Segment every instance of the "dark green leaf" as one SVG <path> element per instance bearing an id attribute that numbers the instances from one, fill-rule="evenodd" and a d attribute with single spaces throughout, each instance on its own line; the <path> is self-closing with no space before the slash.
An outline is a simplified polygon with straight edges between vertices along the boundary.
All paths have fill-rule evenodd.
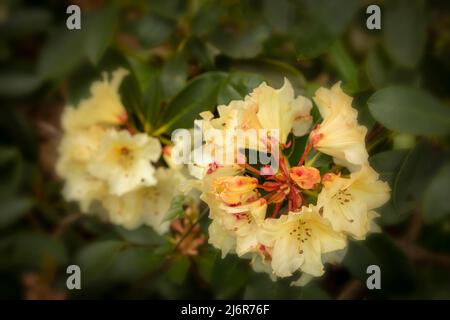
<path id="1" fill-rule="evenodd" d="M 1 199 L 0 208 L 0 229 L 8 226 L 15 222 L 19 219 L 32 208 L 33 202 L 30 198 L 24 197 L 12 197 L 14 198 Z"/>
<path id="2" fill-rule="evenodd" d="M 69 30 L 65 28 L 61 28 L 61 29 L 53 33 L 49 38 L 42 49 L 38 64 L 38 72 L 41 78 L 55 80 L 60 78 L 66 75 L 78 66 L 82 61 L 84 57 L 84 52 L 79 48 L 83 48 L 84 44 L 84 32 L 81 30 Z"/>
<path id="3" fill-rule="evenodd" d="M 222 259 L 215 264 L 214 270 L 212 274 L 212 285 L 216 292 L 218 298 L 224 299 L 233 297 L 236 294 L 243 288 L 247 281 L 249 276 L 249 269 L 247 263 L 241 259 L 233 255 L 229 255 L 223 259 Z"/>
<path id="4" fill-rule="evenodd" d="M 344 90 L 350 93 L 354 93 L 359 91 L 360 87 L 359 82 L 359 73 L 357 65 L 353 59 L 348 51 L 341 42 L 337 41 L 330 49 L 330 54 L 341 80 L 343 81 L 343 86 Z"/>
<path id="5" fill-rule="evenodd" d="M 269 35 L 269 31 L 268 28 L 262 25 L 257 25 L 247 30 L 238 32 L 222 27 L 217 28 L 213 34 L 209 38 L 212 44 L 220 50 L 224 54 L 234 58 L 252 58 L 257 56 L 263 49 L 263 43 Z"/>
<path id="6" fill-rule="evenodd" d="M 165 98 L 170 98 L 180 91 L 184 86 L 186 82 L 187 76 L 187 63 L 186 59 L 183 55 L 179 54 L 173 57 L 168 61 L 167 61 L 162 69 L 161 74 L 161 82 L 163 86 Z"/>
<path id="7" fill-rule="evenodd" d="M 0 74 L 0 95 L 9 96 L 18 96 L 25 95 L 31 93 L 39 87 L 42 81 L 39 77 L 34 74 L 28 73 L 22 73 L 19 72 L 15 73 L 4 73 Z"/>
<path id="8" fill-rule="evenodd" d="M 375 155 L 370 158 L 370 163 L 373 167 L 380 175 L 380 179 L 387 182 L 393 190 L 395 182 L 400 169 L 407 156 L 410 151 L 406 150 L 390 150 Z M 375 210 L 381 215 L 380 219 L 382 224 L 388 225 L 395 224 L 402 221 L 408 217 L 407 214 L 397 211 L 394 205 L 392 193 L 391 196 L 391 200 L 382 207 Z"/>
<path id="9" fill-rule="evenodd" d="M 60 242 L 46 234 L 29 232 L 18 234 L 15 239 L 12 257 L 12 261 L 16 264 L 22 267 L 30 267 L 39 268 L 49 260 L 50 260 L 59 265 L 66 265 L 68 258 L 65 247 Z"/>
<path id="10" fill-rule="evenodd" d="M 326 0 L 320 1 L 306 0 L 299 5 L 297 10 L 299 15 L 296 18 L 296 26 L 291 29 L 292 36 L 295 40 L 297 51 L 300 58 L 314 58 L 325 52 L 335 41 L 337 37 L 343 33 L 356 12 L 359 4 L 357 0 L 348 0 L 340 1 Z"/>
<path id="11" fill-rule="evenodd" d="M 153 14 L 144 17 L 137 23 L 136 28 L 136 33 L 138 37 L 142 43 L 145 47 L 153 47 L 157 46 L 166 41 L 174 29 L 175 25 L 171 20 Z"/>
<path id="12" fill-rule="evenodd" d="M 450 186 L 450 164 L 447 164 L 442 167 L 434 177 L 426 191 L 424 195 L 423 212 L 424 219 L 428 223 L 434 223 L 439 221 L 450 214 L 450 202 L 448 198 L 449 194 Z"/>
<path id="13" fill-rule="evenodd" d="M 184 89 L 174 97 L 168 107 L 166 112 L 163 117 L 165 122 L 163 126 L 157 130 L 157 133 L 169 132 L 175 128 L 192 128 L 194 119 L 196 119 L 200 112 L 214 109 L 217 103 L 217 96 L 223 83 L 227 79 L 227 74 L 222 72 L 207 72 L 191 80 Z"/>
<path id="14" fill-rule="evenodd" d="M 423 194 L 431 179 L 439 168 L 443 160 L 442 155 L 439 151 L 424 143 L 420 143 L 412 150 L 407 155 L 404 161 L 398 170 L 398 173 L 395 179 L 392 192 L 393 204 L 399 214 L 408 212 L 418 205 Z"/>
<path id="15" fill-rule="evenodd" d="M 352 275 L 365 284 L 368 277 L 367 271 L 367 267 L 371 265 L 376 265 L 380 267 L 381 273 L 381 286 L 382 290 L 374 290 L 374 295 L 386 295 L 392 293 L 404 292 L 410 290 L 413 285 L 413 273 L 411 265 L 405 256 L 388 237 L 382 234 L 374 234 L 364 241 L 350 241 L 347 254 L 343 261 L 343 265 L 347 267 Z"/>
<path id="16" fill-rule="evenodd" d="M 156 254 L 152 248 L 134 247 L 130 247 L 119 252 L 114 258 L 110 271 L 110 278 L 116 281 L 130 282 L 139 280 L 141 278 L 157 269 L 161 264 L 163 262 L 164 256 Z"/>
<path id="17" fill-rule="evenodd" d="M 117 230 L 120 235 L 125 241 L 133 244 L 142 245 L 156 245 L 158 246 L 163 244 L 167 241 L 163 237 L 155 232 L 151 227 L 145 226 L 141 226 L 141 227 L 131 230 L 126 229 L 122 227 L 117 227 Z"/>
<path id="18" fill-rule="evenodd" d="M 238 60 L 233 62 L 232 69 L 236 71 L 242 71 L 262 75 L 269 85 L 279 88 L 283 85 L 285 77 L 288 78 L 295 89 L 304 89 L 306 85 L 305 79 L 299 70 L 292 66 L 281 61 L 268 59 L 256 59 L 252 60 Z"/>
<path id="19" fill-rule="evenodd" d="M 185 279 L 190 266 L 190 261 L 188 257 L 184 256 L 180 256 L 175 258 L 172 262 L 170 267 L 167 272 L 167 275 L 170 280 L 176 284 L 181 285 L 184 281 Z"/>
<path id="20" fill-rule="evenodd" d="M 118 254 L 124 247 L 124 243 L 116 240 L 107 240 L 93 243 L 82 249 L 79 253 L 76 260 L 78 264 L 83 272 L 83 278 L 87 283 L 94 282 L 97 278 L 101 278 L 105 272 L 109 270 L 113 264 Z"/>
<path id="21" fill-rule="evenodd" d="M 441 102 L 426 92 L 415 88 L 403 86 L 393 86 L 376 92 L 368 101 L 369 108 L 375 119 L 389 129 L 405 133 L 424 135 L 444 135 L 450 133 L 450 108 L 441 103 Z"/>
<path id="22" fill-rule="evenodd" d="M 387 51 L 392 58 L 400 65 L 408 67 L 413 67 L 418 63 L 422 56 L 424 51 L 426 39 L 426 18 L 424 14 L 423 1 L 415 0 L 396 0 L 389 1 L 383 13 L 384 15 L 382 20 L 383 40 Z"/>
<path id="23" fill-rule="evenodd" d="M 11 12 L 9 17 L 7 13 L 7 20 L 1 25 L 0 29 L 0 33 L 9 37 L 27 36 L 28 35 L 44 31 L 48 28 L 51 22 L 52 18 L 51 13 L 45 9 L 39 8 L 23 8 L 20 10 L 16 10 L 15 12 Z M 4 10 L 8 10 L 5 7 Z"/>
<path id="24" fill-rule="evenodd" d="M 89 59 L 93 64 L 97 64 L 105 52 L 112 39 L 118 20 L 118 9 L 116 5 L 112 4 L 101 10 L 86 17 L 85 25 L 83 27 L 86 33 L 85 44 L 84 48 Z"/>
<path id="25" fill-rule="evenodd" d="M 217 103 L 220 105 L 222 104 L 226 105 L 232 100 L 241 100 L 260 84 L 262 83 L 264 79 L 261 75 L 249 73 L 239 72 L 231 73 L 227 80 L 223 84 L 222 88 L 220 90 Z"/>

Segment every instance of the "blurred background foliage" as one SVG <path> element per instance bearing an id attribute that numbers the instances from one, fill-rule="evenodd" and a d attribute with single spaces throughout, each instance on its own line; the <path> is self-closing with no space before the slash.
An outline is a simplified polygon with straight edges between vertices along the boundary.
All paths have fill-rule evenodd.
<path id="1" fill-rule="evenodd" d="M 450 298 L 450 170 L 449 147 L 450 119 L 450 5 L 448 1 L 395 0 L 391 1 L 325 0 L 228 0 L 98 1 L 94 0 L 62 1 L 31 1 L 3 0 L 0 5 L 0 109 L 0 298 L 261 298 L 284 299 L 384 298 Z M 263 80 L 274 86 L 280 86 L 284 77 L 289 78 L 298 92 L 311 97 L 317 87 L 341 81 L 345 90 L 353 96 L 360 120 L 369 129 L 367 139 L 371 163 L 392 188 L 392 200 L 380 210 L 383 233 L 370 236 L 366 241 L 350 243 L 347 255 L 341 265 L 327 267 L 327 274 L 302 288 L 290 287 L 288 281 L 272 282 L 267 275 L 251 272 L 247 261 L 231 256 L 221 259 L 219 251 L 200 241 L 196 254 L 188 254 L 178 246 L 174 232 L 162 238 L 146 227 L 130 231 L 103 223 L 94 216 L 81 216 L 76 205 L 65 203 L 60 195 L 61 183 L 53 172 L 60 132 L 59 119 L 63 105 L 74 104 L 88 95 L 89 83 L 120 65 L 133 71 L 120 88 L 123 100 L 138 128 L 167 141 L 173 128 L 189 128 L 199 112 L 244 96 Z M 82 269 L 82 290 L 66 291 L 66 266 L 78 263 Z M 66 30 L 66 7 L 74 3 L 82 7 L 81 30 Z M 366 266 L 378 264 L 382 272 L 382 290 L 366 290 Z M 379 4 L 382 14 L 382 30 L 368 30 L 366 9 L 369 4 Z M 202 219 L 198 233 L 206 233 L 208 219 Z"/>

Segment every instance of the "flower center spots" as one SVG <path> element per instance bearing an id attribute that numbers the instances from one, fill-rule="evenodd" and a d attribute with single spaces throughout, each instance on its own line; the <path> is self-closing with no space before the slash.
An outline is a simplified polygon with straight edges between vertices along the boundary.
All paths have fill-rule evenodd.
<path id="1" fill-rule="evenodd" d="M 120 165 L 126 168 L 131 166 L 133 164 L 134 156 L 132 151 L 130 148 L 123 146 L 121 147 L 120 147 L 118 151 L 119 157 L 119 161 Z"/>
<path id="2" fill-rule="evenodd" d="M 348 203 L 352 200 L 352 196 L 350 192 L 348 190 L 344 189 L 345 190 L 341 190 L 335 195 L 335 199 L 342 205 L 346 205 L 344 204 Z"/>
<path id="3" fill-rule="evenodd" d="M 312 230 L 305 221 L 301 220 L 300 219 L 291 230 L 288 234 L 293 237 L 297 242 L 297 246 L 299 254 L 303 254 L 303 245 L 312 235 Z"/>
<path id="4" fill-rule="evenodd" d="M 339 203 L 342 207 L 343 206 L 351 202 L 353 198 L 351 194 L 348 190 L 344 189 L 345 190 L 340 190 L 334 197 Z M 347 210 L 344 210 L 342 211 L 346 219 L 351 223 L 355 222 L 354 221 L 353 219 L 347 216 Z"/>

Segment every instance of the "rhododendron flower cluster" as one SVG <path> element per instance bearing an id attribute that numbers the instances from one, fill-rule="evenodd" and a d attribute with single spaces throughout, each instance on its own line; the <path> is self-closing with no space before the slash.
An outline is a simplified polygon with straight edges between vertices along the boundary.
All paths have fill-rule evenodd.
<path id="1" fill-rule="evenodd" d="M 200 198 L 207 204 L 211 221 L 209 228 L 209 242 L 225 254 L 232 253 L 250 260 L 254 270 L 267 272 L 274 278 L 302 275 L 294 284 L 302 285 L 310 278 L 324 274 L 324 263 L 343 256 L 349 238 L 363 240 L 368 233 L 378 230 L 374 220 L 378 215 L 374 210 L 389 200 L 390 188 L 369 165 L 365 142 L 366 128 L 358 123 L 357 112 L 352 106 L 352 98 L 345 94 L 338 83 L 330 89 L 320 88 L 313 98 L 322 119 L 313 124 L 312 102 L 305 97 L 295 95 L 293 87 L 287 79 L 279 90 L 262 83 L 243 99 L 218 106 L 218 117 L 209 111 L 200 113 L 201 120 L 195 120 L 194 131 L 200 128 L 201 144 L 192 146 L 191 141 L 175 141 L 175 146 L 166 146 L 163 153 L 159 139 L 131 128 L 118 92 L 119 86 L 127 71 L 119 68 L 110 78 L 105 74 L 103 79 L 92 84 L 90 97 L 81 101 L 77 107 L 66 106 L 62 119 L 64 134 L 61 142 L 57 173 L 66 180 L 63 192 L 66 199 L 79 202 L 82 211 L 97 213 L 113 223 L 129 228 L 135 228 L 143 224 L 151 226 L 160 234 L 168 231 L 170 223 L 165 217 L 173 198 L 193 186 L 201 192 Z M 176 160 L 174 148 L 179 149 L 188 150 L 188 167 L 191 175 L 197 179 L 186 180 L 187 169 Z M 196 237 L 184 250 L 188 254 L 197 254 L 197 248 L 204 240 Z M 251 152 L 267 155 L 272 165 L 256 163 Z M 180 222 L 172 224 L 173 230 L 183 233 L 186 226 Z M 156 165 L 162 155 L 168 166 Z M 298 150 L 301 139 L 304 144 L 299 154 L 291 151 Z M 196 222 L 189 220 L 188 224 L 195 228 Z M 200 162 L 192 155 L 201 154 Z M 320 157 L 330 160 L 321 164 Z"/>
<path id="2" fill-rule="evenodd" d="M 243 258 L 249 258 L 255 270 L 268 272 L 273 278 L 291 276 L 298 273 L 302 275 L 294 284 L 304 284 L 307 278 L 324 274 L 324 264 L 332 257 L 343 256 L 349 238 L 363 240 L 369 232 L 378 230 L 374 220 L 378 215 L 374 210 L 387 202 L 390 196 L 390 190 L 387 184 L 379 180 L 379 176 L 369 165 L 365 142 L 366 128 L 358 124 L 357 112 L 352 106 L 352 98 L 343 92 L 339 83 L 330 89 L 322 88 L 317 90 L 313 99 L 323 119 L 313 126 L 311 112 L 312 102 L 303 96 L 294 97 L 294 89 L 287 79 L 281 89 L 275 89 L 263 83 L 241 101 L 234 101 L 218 108 L 218 118 L 211 113 L 201 113 L 203 127 L 229 131 L 267 128 L 279 130 L 277 171 L 263 173 L 264 166 L 256 166 L 248 161 L 223 164 L 212 161 L 191 165 L 193 175 L 200 179 L 191 183 L 202 192 L 201 197 L 208 205 L 210 210 L 209 242 L 222 251 L 223 255 L 232 252 Z M 293 148 L 293 140 L 306 135 L 306 144 L 297 160 L 287 155 L 289 148 Z M 325 166 L 314 166 L 320 157 L 329 157 L 330 163 Z M 267 137 L 257 136 L 265 150 L 269 150 Z M 206 139 L 205 147 L 216 142 Z"/>
<path id="3" fill-rule="evenodd" d="M 126 128 L 127 120 L 127 113 L 121 101 L 118 91 L 121 82 L 128 72 L 123 69 L 118 69 L 112 75 L 111 79 L 105 74 L 103 80 L 94 82 L 90 89 L 90 97 L 81 101 L 77 107 L 67 106 L 61 119 L 64 132 L 59 151 L 60 155 L 57 165 L 57 172 L 65 181 L 63 192 L 66 199 L 79 202 L 81 210 L 86 213 L 95 212 L 113 223 L 129 228 L 135 228 L 143 224 L 151 225 L 157 232 L 162 233 L 168 230 L 169 222 L 163 220 L 173 197 L 178 194 L 178 185 L 184 180 L 184 176 L 177 170 L 164 167 L 154 168 L 161 155 L 161 145 L 159 140 L 144 133 L 136 133 Z"/>

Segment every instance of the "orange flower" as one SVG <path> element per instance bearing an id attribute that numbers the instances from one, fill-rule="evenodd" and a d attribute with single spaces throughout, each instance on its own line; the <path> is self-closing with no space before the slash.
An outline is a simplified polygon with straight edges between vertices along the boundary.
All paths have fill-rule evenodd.
<path id="1" fill-rule="evenodd" d="M 229 205 L 237 205 L 241 203 L 246 197 L 246 196 L 256 188 L 258 180 L 256 178 L 244 176 L 236 176 L 232 177 L 222 177 L 216 178 L 213 182 L 213 193 L 220 199 L 224 202 Z"/>
<path id="2" fill-rule="evenodd" d="M 310 167 L 301 166 L 297 167 L 292 167 L 290 170 L 290 176 L 293 181 L 300 187 L 303 189 L 312 189 L 316 184 L 320 182 L 321 179 L 319 170 L 313 167 Z"/>

